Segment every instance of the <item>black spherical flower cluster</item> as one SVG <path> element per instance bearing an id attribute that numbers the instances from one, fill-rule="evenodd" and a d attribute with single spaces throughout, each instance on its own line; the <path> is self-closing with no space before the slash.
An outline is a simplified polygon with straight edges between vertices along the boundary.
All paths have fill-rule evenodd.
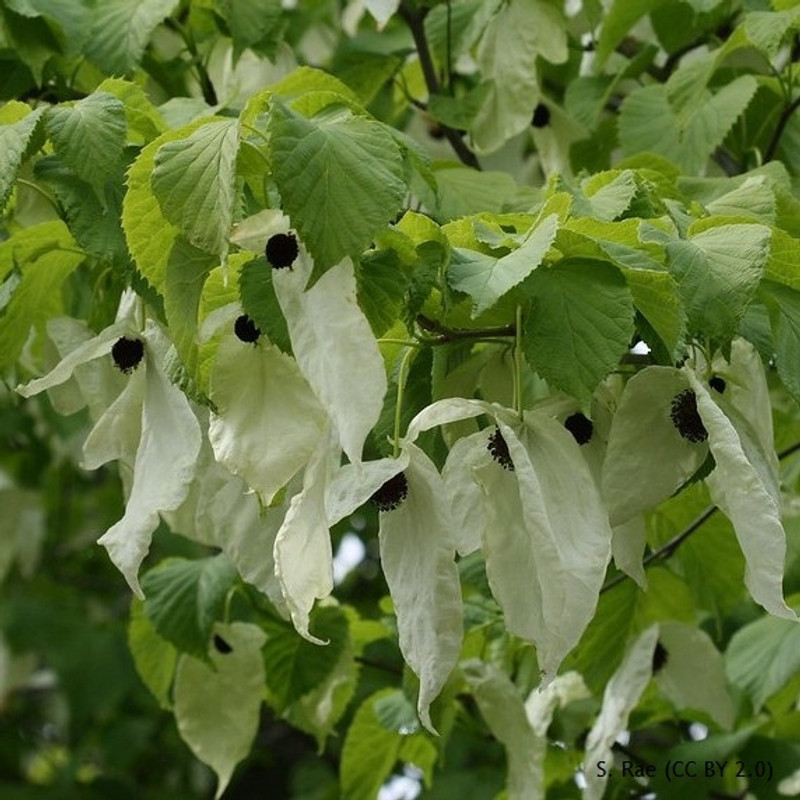
<path id="1" fill-rule="evenodd" d="M 588 443 L 591 439 L 593 434 L 593 422 L 581 412 L 576 412 L 565 419 L 564 426 L 572 435 L 577 443 L 581 445 Z"/>
<path id="2" fill-rule="evenodd" d="M 248 343 L 254 343 L 259 339 L 261 332 L 250 317 L 246 315 L 240 315 L 236 320 L 234 326 L 235 335 L 243 342 Z"/>
<path id="3" fill-rule="evenodd" d="M 672 400 L 670 416 L 673 424 L 683 438 L 693 443 L 701 443 L 707 440 L 708 433 L 698 412 L 695 392 L 690 389 L 685 389 L 676 395 Z"/>
<path id="4" fill-rule="evenodd" d="M 720 394 L 724 393 L 726 386 L 726 381 L 720 376 L 713 376 L 709 382 L 710 387 Z"/>
<path id="5" fill-rule="evenodd" d="M 132 339 L 126 337 L 122 337 L 116 341 L 111 350 L 112 358 L 116 367 L 125 374 L 129 374 L 135 369 L 142 360 L 144 353 L 144 344 L 140 339 L 136 338 Z"/>
<path id="6" fill-rule="evenodd" d="M 548 125 L 551 117 L 551 113 L 549 109 L 546 105 L 539 103 L 534 110 L 531 122 L 532 127 L 537 128 L 542 128 Z"/>
<path id="7" fill-rule="evenodd" d="M 291 268 L 298 255 L 299 251 L 297 239 L 293 234 L 287 233 L 280 233 L 271 236 L 267 242 L 265 249 L 265 255 L 268 262 L 272 268 L 277 269 Z"/>
<path id="8" fill-rule="evenodd" d="M 669 658 L 669 654 L 667 650 L 660 641 L 657 642 L 653 653 L 652 664 L 652 671 L 654 675 L 659 673 L 666 665 Z"/>
<path id="9" fill-rule="evenodd" d="M 495 461 L 505 469 L 510 471 L 514 471 L 514 465 L 509 452 L 507 444 L 498 426 L 494 431 L 490 436 L 487 444 L 487 448 Z"/>
<path id="10" fill-rule="evenodd" d="M 388 480 L 371 496 L 370 501 L 381 511 L 386 512 L 391 511 L 399 507 L 406 498 L 408 494 L 408 483 L 404 472 L 400 472 Z"/>

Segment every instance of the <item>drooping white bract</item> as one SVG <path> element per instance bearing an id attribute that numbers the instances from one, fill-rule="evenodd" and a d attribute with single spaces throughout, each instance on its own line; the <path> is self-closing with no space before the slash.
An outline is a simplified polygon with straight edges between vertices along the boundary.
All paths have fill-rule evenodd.
<path id="1" fill-rule="evenodd" d="M 493 417 L 507 446 L 514 471 L 507 470 L 493 460 L 488 451 L 489 433 L 468 436 L 473 453 L 459 453 L 460 462 L 483 491 L 485 520 L 480 536 L 491 591 L 504 611 L 507 630 L 536 645 L 539 664 L 547 680 L 552 679 L 565 655 L 575 646 L 594 613 L 610 555 L 611 530 L 599 494 L 578 444 L 557 420 L 537 411 L 526 412 L 522 421 L 512 411 L 480 401 L 452 398 L 437 402 L 422 411 L 409 425 L 407 440 L 412 440 L 422 431 L 440 424 L 483 414 Z M 449 469 L 459 469 L 454 461 Z"/>
<path id="2" fill-rule="evenodd" d="M 612 526 L 620 525 L 654 507 L 674 493 L 702 464 L 708 454 L 708 444 L 704 442 L 695 443 L 681 436 L 671 419 L 672 402 L 677 395 L 688 388 L 687 378 L 680 370 L 670 367 L 652 366 L 644 369 L 628 381 L 612 423 L 603 467 L 602 492 Z"/>
<path id="3" fill-rule="evenodd" d="M 220 342 L 210 377 L 210 398 L 216 409 L 210 416 L 209 438 L 217 459 L 259 493 L 267 506 L 271 503 L 275 495 L 309 460 L 327 424 L 326 416 L 295 361 L 263 338 L 253 345 L 245 343 L 229 333 Z"/>
<path id="4" fill-rule="evenodd" d="M 403 449 L 410 460 L 404 472 L 408 485 L 408 494 L 398 507 L 390 511 L 381 512 L 379 534 L 381 566 L 396 610 L 400 648 L 405 660 L 419 678 L 418 714 L 424 726 L 435 733 L 428 708 L 440 692 L 458 659 L 463 636 L 462 603 L 458 571 L 455 561 L 455 539 L 439 473 L 425 453 L 410 442 L 404 442 Z"/>
<path id="5" fill-rule="evenodd" d="M 685 374 L 697 397 L 698 412 L 708 432 L 709 445 L 717 466 L 705 480 L 712 500 L 731 521 L 746 561 L 745 572 L 745 584 L 754 600 L 775 616 L 796 620 L 797 616 L 783 598 L 783 578 L 786 549 L 785 533 L 781 523 L 780 499 L 770 487 L 770 482 L 748 457 L 742 445 L 742 440 L 733 423 L 713 399 L 693 371 L 684 367 Z"/>
<path id="6" fill-rule="evenodd" d="M 332 419 L 342 448 L 351 462 L 360 461 L 365 440 L 380 416 L 387 385 L 384 364 L 375 338 L 363 313 L 357 303 L 354 267 L 349 257 L 328 270 L 313 287 L 306 289 L 314 266 L 302 247 L 291 269 L 273 270 L 273 283 L 276 295 L 288 327 L 294 355 L 301 371 L 319 399 L 328 416 Z"/>
<path id="7" fill-rule="evenodd" d="M 166 339 L 154 321 L 148 319 L 144 333 L 137 332 L 129 322 L 121 321 L 107 328 L 94 338 L 74 350 L 47 375 L 18 388 L 19 393 L 27 397 L 68 380 L 79 365 L 110 353 L 115 342 L 122 336 L 144 339 L 144 358 L 131 375 L 127 387 L 100 418 L 87 440 L 86 465 L 94 468 L 114 457 L 130 461 L 135 437 L 140 435 L 133 459 L 133 474 L 123 518 L 109 529 L 99 540 L 136 594 L 142 596 L 137 572 L 148 551 L 152 535 L 159 522 L 159 512 L 173 510 L 181 504 L 189 490 L 201 444 L 200 428 L 186 396 L 165 377 L 160 362 L 167 347 Z"/>
<path id="8" fill-rule="evenodd" d="M 583 773 L 586 783 L 584 794 L 585 800 L 601 800 L 608 783 L 607 778 L 598 776 L 597 764 L 603 760 L 607 767 L 611 767 L 613 757 L 611 747 L 619 735 L 626 729 L 629 716 L 651 679 L 653 668 L 653 657 L 659 634 L 658 624 L 646 629 L 633 644 L 605 688 L 601 710 L 587 738 Z"/>

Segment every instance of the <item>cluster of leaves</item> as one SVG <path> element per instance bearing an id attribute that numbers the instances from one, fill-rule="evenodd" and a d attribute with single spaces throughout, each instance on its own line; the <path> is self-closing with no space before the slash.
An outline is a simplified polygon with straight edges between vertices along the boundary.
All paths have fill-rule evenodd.
<path id="1" fill-rule="evenodd" d="M 789 786 L 799 750 L 796 635 L 800 404 L 800 232 L 797 43 L 800 7 L 796 2 L 612 0 L 565 4 L 543 0 L 282 4 L 276 0 L 114 0 L 97 9 L 83 0 L 3 0 L 0 129 L 0 371 L 19 394 L 41 398 L 9 409 L 9 417 L 55 430 L 26 438 L 41 449 L 33 477 L 24 458 L 3 461 L 2 575 L 17 567 L 23 587 L 2 620 L 0 696 L 33 684 L 36 609 L 22 600 L 37 561 L 46 493 L 38 475 L 50 458 L 92 470 L 117 460 L 126 512 L 90 525 L 134 592 L 127 638 L 137 671 L 195 755 L 218 774 L 218 796 L 264 733 L 263 710 L 311 736 L 340 768 L 339 780 L 321 760 L 310 784 L 285 786 L 286 795 L 373 798 L 399 762 L 416 765 L 431 796 L 495 796 L 506 782 L 508 797 L 569 796 L 577 773 L 589 797 L 643 788 L 620 775 L 600 781 L 594 768 L 626 728 L 637 759 L 740 757 L 774 763 L 773 785 L 752 777 L 749 788 L 768 798 Z M 332 542 L 355 529 L 378 550 L 385 584 L 365 581 L 333 591 Z M 68 767 L 26 768 L 29 780 L 119 789 L 125 760 L 93 763 L 79 739 Z M 46 654 L 72 694 L 73 650 L 60 636 Z M 98 713 L 100 700 L 71 711 L 75 728 Z M 696 791 L 733 791 L 730 775 L 696 787 Z M 712 731 L 701 746 L 686 731 L 698 720 Z M 83 546 L 89 533 L 69 528 L 63 538 Z M 157 564 L 138 577 L 152 542 Z M 42 745 L 39 760 L 65 756 Z M 177 546 L 166 528 L 193 542 Z"/>

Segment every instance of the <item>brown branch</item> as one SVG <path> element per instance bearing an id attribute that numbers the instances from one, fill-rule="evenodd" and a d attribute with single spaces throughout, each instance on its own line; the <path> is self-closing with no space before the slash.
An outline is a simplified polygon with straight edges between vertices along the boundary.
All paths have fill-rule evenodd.
<path id="1" fill-rule="evenodd" d="M 430 95 L 438 94 L 441 89 L 425 34 L 424 21 L 427 10 L 415 10 L 404 0 L 400 5 L 398 12 L 409 28 L 415 43 L 420 64 L 428 91 Z M 480 170 L 481 166 L 475 155 L 467 146 L 457 131 L 450 127 L 440 123 L 444 135 L 462 162 L 468 166 Z"/>
<path id="2" fill-rule="evenodd" d="M 468 339 L 501 337 L 506 338 L 515 336 L 515 325 L 490 328 L 474 329 L 450 329 L 423 315 L 417 315 L 416 320 L 417 324 L 425 331 L 435 334 L 437 343 L 443 343 Z"/>
<path id="3" fill-rule="evenodd" d="M 764 161 L 769 162 L 774 158 L 782 135 L 791 117 L 800 106 L 800 95 L 795 100 L 784 108 L 779 118 L 776 126 L 765 152 Z"/>

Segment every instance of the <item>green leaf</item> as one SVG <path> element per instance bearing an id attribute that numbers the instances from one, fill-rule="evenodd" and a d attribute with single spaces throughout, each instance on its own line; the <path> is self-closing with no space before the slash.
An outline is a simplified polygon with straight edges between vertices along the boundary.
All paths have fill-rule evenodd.
<path id="1" fill-rule="evenodd" d="M 469 131 L 477 152 L 491 152 L 528 127 L 540 94 L 537 77 L 536 62 L 538 56 L 553 63 L 564 63 L 568 55 L 566 33 L 562 16 L 553 5 L 542 0 L 529 0 L 523 3 L 519 2 L 503 4 L 489 22 L 479 45 L 477 58 L 482 77 L 489 87 L 486 98 Z"/>
<path id="2" fill-rule="evenodd" d="M 733 636 L 728 646 L 725 656 L 727 674 L 731 682 L 747 692 L 751 698 L 756 712 L 762 708 L 766 700 L 782 688 L 786 683 L 800 672 L 800 626 L 791 621 L 767 616 L 740 628 Z"/>
<path id="3" fill-rule="evenodd" d="M 219 800 L 230 780 L 235 766 L 249 754 L 258 729 L 264 680 L 264 667 L 260 655 L 266 637 L 261 629 L 251 624 L 235 622 L 228 625 L 217 625 L 215 631 L 232 649 L 224 654 L 215 648 L 209 650 L 210 664 L 186 655 L 181 658 L 177 670 L 174 693 L 174 711 L 180 735 L 199 759 L 211 767 L 219 777 L 215 800 Z"/>
<path id="4" fill-rule="evenodd" d="M 277 45 L 282 21 L 282 10 L 280 0 L 217 0 L 233 39 L 235 64 L 245 49 L 250 48 L 272 56 Z"/>
<path id="5" fill-rule="evenodd" d="M 800 292 L 800 240 L 790 235 L 778 228 L 772 228 L 769 258 L 764 268 L 764 278 L 770 281 L 782 284 Z"/>
<path id="6" fill-rule="evenodd" d="M 605 12 L 597 48 L 597 56 L 601 64 L 612 54 L 617 46 L 641 17 L 651 12 L 663 4 L 666 0 L 614 0 Z"/>
<path id="7" fill-rule="evenodd" d="M 525 324 L 523 335 L 523 351 L 530 366 L 555 387 L 580 398 L 588 398 L 598 384 L 617 364 L 626 351 L 633 333 L 633 303 L 624 279 L 616 268 L 605 262 L 580 259 L 566 259 L 551 268 L 537 270 L 531 280 L 532 307 Z"/>
<path id="8" fill-rule="evenodd" d="M 474 251 L 454 247 L 452 262 L 448 270 L 448 281 L 453 288 L 468 294 L 473 298 L 473 318 L 490 308 L 504 295 L 523 280 L 540 265 L 554 239 L 558 223 L 557 214 L 551 214 L 529 232 L 527 237 L 519 247 L 501 258 L 493 258 Z"/>
<path id="9" fill-rule="evenodd" d="M 292 626 L 276 622 L 265 625 L 268 640 L 263 652 L 270 703 L 280 715 L 290 706 L 318 688 L 332 675 L 349 643 L 348 624 L 345 614 L 340 608 L 333 606 L 323 606 L 315 610 L 310 617 L 310 628 L 318 639 L 329 642 L 325 645 L 315 644 L 300 636 Z"/>
<path id="10" fill-rule="evenodd" d="M 213 625 L 221 616 L 226 596 L 236 577 L 236 570 L 225 556 L 218 555 L 198 560 L 172 559 L 164 561 L 143 576 L 142 587 L 146 595 L 144 609 L 159 635 L 180 650 L 203 658 L 206 654 Z"/>
<path id="11" fill-rule="evenodd" d="M 131 604 L 130 617 L 128 625 L 128 645 L 138 673 L 142 680 L 164 710 L 171 710 L 170 692 L 177 663 L 178 653 L 174 646 L 160 636 L 144 611 L 143 602 L 134 597 Z"/>
<path id="12" fill-rule="evenodd" d="M 203 121 L 199 120 L 181 129 L 167 132 L 143 148 L 128 172 L 127 191 L 123 200 L 122 222 L 129 250 L 140 273 L 154 290 L 163 296 L 165 291 L 166 275 L 172 249 L 179 237 L 179 230 L 166 219 L 159 203 L 151 190 L 150 177 L 153 170 L 157 152 L 164 143 L 182 139 L 203 125 Z"/>
<path id="13" fill-rule="evenodd" d="M 104 92 L 96 92 L 70 106 L 62 105 L 51 107 L 45 116 L 47 132 L 54 145 L 56 152 L 77 176 L 91 185 L 102 199 L 102 187 L 119 168 L 126 137 L 126 121 L 123 104 L 116 98 Z"/>
<path id="14" fill-rule="evenodd" d="M 689 174 L 702 173 L 709 157 L 722 142 L 734 123 L 747 107 L 758 87 L 754 76 L 744 75 L 727 84 L 714 95 L 707 91 L 679 115 L 671 102 L 667 87 L 663 85 L 651 85 L 633 91 L 623 103 L 619 121 L 619 138 L 624 154 L 633 155 L 641 151 L 652 151 L 676 162 Z M 659 125 L 653 125 L 653 119 L 658 119 Z"/>
<path id="15" fill-rule="evenodd" d="M 334 108 L 312 119 L 305 119 L 277 100 L 273 103 L 270 126 L 272 155 L 275 164 L 274 177 L 282 198 L 284 208 L 320 269 L 326 270 L 347 255 L 355 256 L 368 246 L 373 235 L 396 215 L 402 204 L 406 190 L 400 149 L 390 134 L 380 123 L 354 116 L 348 111 Z"/>
<path id="16" fill-rule="evenodd" d="M 403 270 L 400 259 L 394 250 L 381 250 L 366 253 L 356 265 L 356 273 L 358 304 L 364 312 L 376 337 L 383 336 L 394 324 L 400 315 L 403 305 L 403 300 L 409 284 L 409 278 Z"/>
<path id="17" fill-rule="evenodd" d="M 92 20 L 93 11 L 90 5 L 82 0 L 6 0 L 5 5 L 10 9 L 26 17 L 44 17 L 48 23 L 55 23 L 65 51 L 70 55 L 74 55 L 80 52 L 89 36 Z"/>
<path id="18" fill-rule="evenodd" d="M 675 240 L 667 243 L 667 252 L 670 263 L 670 272 L 678 282 L 691 332 L 703 331 L 706 336 L 727 341 L 732 338 L 758 286 L 769 251 L 770 231 L 766 226 L 752 224 L 731 224 L 707 229 L 687 240 Z"/>
<path id="19" fill-rule="evenodd" d="M 417 733 L 407 736 L 389 730 L 381 723 L 375 708 L 376 704 L 397 690 L 385 689 L 371 695 L 361 704 L 349 727 L 342 752 L 340 776 L 342 800 L 374 800 L 386 779 L 390 774 L 397 760 L 412 755 L 416 756 L 415 761 L 428 761 L 436 758 L 436 748 L 425 733 Z M 417 764 L 424 768 L 427 764 Z"/>
<path id="20" fill-rule="evenodd" d="M 288 328 L 276 296 L 272 280 L 272 270 L 264 257 L 248 261 L 239 274 L 239 290 L 243 310 L 255 323 L 262 333 L 283 352 L 291 355 L 292 351 Z"/>
<path id="21" fill-rule="evenodd" d="M 22 229 L 0 244 L 0 281 L 17 269 L 21 270 L 21 278 L 0 315 L 0 368 L 10 367 L 15 362 L 27 340 L 32 326 L 42 329 L 46 321 L 63 313 L 61 287 L 65 280 L 85 259 L 63 222 L 57 220 Z"/>
<path id="22" fill-rule="evenodd" d="M 800 370 L 796 367 L 800 361 L 800 292 L 783 285 L 767 281 L 762 286 L 762 293 L 770 300 L 774 310 L 772 314 L 777 366 L 780 377 L 789 392 L 800 402 Z"/>
<path id="23" fill-rule="evenodd" d="M 36 130 L 44 109 L 31 110 L 26 104 L 13 102 L 3 107 L 0 116 L 0 172 L 0 210 L 4 207 L 9 197 L 18 171 L 26 155 L 26 151 Z"/>
<path id="24" fill-rule="evenodd" d="M 87 55 L 107 74 L 130 74 L 139 63 L 152 34 L 164 18 L 171 14 L 179 4 L 179 0 L 105 0 L 92 13 L 94 25 L 87 49 Z"/>
<path id="25" fill-rule="evenodd" d="M 202 125 L 184 138 L 165 142 L 155 154 L 151 185 L 166 218 L 181 229 L 191 244 L 210 253 L 220 254 L 224 262 L 227 255 L 235 200 L 235 172 L 238 147 L 238 123 L 234 120 L 216 120 Z"/>
<path id="26" fill-rule="evenodd" d="M 514 198 L 518 187 L 513 177 L 506 172 L 494 171 L 478 171 L 449 163 L 435 165 L 434 173 L 437 185 L 439 219 L 445 221 L 480 212 L 501 212 L 506 202 Z"/>
<path id="27" fill-rule="evenodd" d="M 142 87 L 134 83 L 117 78 L 108 78 L 98 86 L 97 91 L 106 93 L 115 97 L 123 103 L 127 121 L 129 138 L 135 138 L 136 134 L 146 143 L 151 141 L 166 131 L 167 127 L 161 115 L 149 98 Z"/>

